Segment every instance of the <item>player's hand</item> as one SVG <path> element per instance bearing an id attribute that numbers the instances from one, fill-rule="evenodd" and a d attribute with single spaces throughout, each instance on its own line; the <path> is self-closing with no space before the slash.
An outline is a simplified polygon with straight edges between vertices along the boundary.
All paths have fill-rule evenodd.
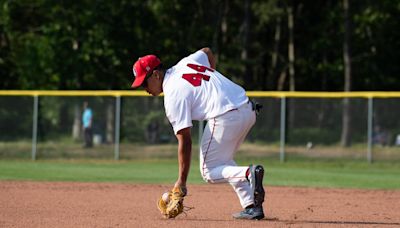
<path id="1" fill-rule="evenodd" d="M 175 182 L 174 187 L 175 188 L 180 188 L 185 189 L 186 192 L 186 183 L 185 183 L 179 179 Z"/>

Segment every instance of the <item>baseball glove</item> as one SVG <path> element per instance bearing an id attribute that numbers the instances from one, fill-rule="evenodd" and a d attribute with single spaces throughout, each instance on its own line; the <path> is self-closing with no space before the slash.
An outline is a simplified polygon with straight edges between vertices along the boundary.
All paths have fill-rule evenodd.
<path id="1" fill-rule="evenodd" d="M 175 187 L 170 191 L 168 193 L 168 198 L 165 202 L 162 197 L 160 197 L 157 204 L 158 208 L 163 216 L 166 218 L 174 218 L 183 212 L 183 201 L 187 191 L 186 188 L 176 187 Z"/>

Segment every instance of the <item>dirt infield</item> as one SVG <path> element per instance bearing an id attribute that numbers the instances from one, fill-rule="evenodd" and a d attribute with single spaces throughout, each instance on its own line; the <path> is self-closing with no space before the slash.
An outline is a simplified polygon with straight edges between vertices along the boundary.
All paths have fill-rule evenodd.
<path id="1" fill-rule="evenodd" d="M 229 185 L 189 185 L 189 194 L 185 200 L 185 204 L 195 208 L 172 220 L 166 220 L 161 217 L 156 207 L 156 199 L 169 187 L 164 185 L 150 185 L 103 183 L 35 182 L 0 181 L 0 227 L 170 227 L 306 227 L 400 227 L 400 191 L 357 190 L 341 189 L 266 187 L 267 198 L 264 204 L 266 219 L 259 221 L 245 221 L 232 219 L 231 214 L 241 209 L 235 194 Z"/>

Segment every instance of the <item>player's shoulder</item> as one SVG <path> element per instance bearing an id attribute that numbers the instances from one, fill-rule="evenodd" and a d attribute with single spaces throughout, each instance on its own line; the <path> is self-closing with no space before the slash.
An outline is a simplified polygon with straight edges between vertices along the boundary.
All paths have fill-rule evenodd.
<path id="1" fill-rule="evenodd" d="M 193 87 L 189 86 L 186 80 L 184 80 L 182 76 L 185 72 L 185 68 L 178 66 L 174 66 L 174 67 L 170 69 L 167 72 L 168 76 L 163 86 L 163 91 L 165 95 L 178 96 L 185 96 L 193 92 Z"/>
<path id="2" fill-rule="evenodd" d="M 189 63 L 195 63 L 200 65 L 209 66 L 209 63 L 207 55 L 202 49 L 199 50 L 185 57 L 178 62 L 177 65 L 181 66 L 185 66 Z"/>
<path id="3" fill-rule="evenodd" d="M 180 79 L 177 80 L 172 82 L 164 88 L 164 103 L 166 108 L 169 109 L 174 109 L 180 106 L 180 104 L 190 102 L 193 100 L 193 89 L 186 85 L 185 86 L 185 82 Z"/>

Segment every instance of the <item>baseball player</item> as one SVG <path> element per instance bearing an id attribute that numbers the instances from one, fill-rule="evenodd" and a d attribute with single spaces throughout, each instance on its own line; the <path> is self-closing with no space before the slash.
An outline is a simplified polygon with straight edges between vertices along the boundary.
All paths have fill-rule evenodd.
<path id="1" fill-rule="evenodd" d="M 172 196 L 177 196 L 175 202 L 182 205 L 183 199 L 187 192 L 186 184 L 191 162 L 192 146 L 191 132 L 192 120 L 207 121 L 201 141 L 200 150 L 200 171 L 204 180 L 209 183 L 229 183 L 235 191 L 244 210 L 232 216 L 237 219 L 264 219 L 263 204 L 265 194 L 262 182 L 265 169 L 260 165 L 238 166 L 233 159 L 234 155 L 243 141 L 256 120 L 255 105 L 247 97 L 244 89 L 227 78 L 216 70 L 216 61 L 210 48 L 203 48 L 182 59 L 174 66 L 168 69 L 164 68 L 160 60 L 154 55 L 147 55 L 138 59 L 133 66 L 133 73 L 135 78 L 131 88 L 143 87 L 150 95 L 157 96 L 164 92 L 164 101 L 165 111 L 178 141 L 178 152 L 179 174 L 172 191 Z M 169 218 L 180 214 L 182 206 L 163 205 L 160 211 Z M 174 215 L 167 215 L 173 206 L 177 210 Z"/>

